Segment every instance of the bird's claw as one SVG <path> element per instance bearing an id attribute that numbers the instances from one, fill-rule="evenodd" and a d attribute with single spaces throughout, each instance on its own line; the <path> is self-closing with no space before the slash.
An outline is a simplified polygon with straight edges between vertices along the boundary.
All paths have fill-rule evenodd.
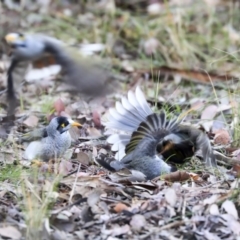
<path id="1" fill-rule="evenodd" d="M 31 160 L 31 165 L 37 167 L 41 167 L 44 163 L 42 161 L 38 160 L 33 160 L 32 162 Z"/>

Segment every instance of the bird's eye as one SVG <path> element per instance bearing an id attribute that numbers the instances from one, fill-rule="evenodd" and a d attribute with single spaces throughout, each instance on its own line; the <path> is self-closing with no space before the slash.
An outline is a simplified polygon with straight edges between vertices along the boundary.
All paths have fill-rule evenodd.
<path id="1" fill-rule="evenodd" d="M 24 34 L 20 33 L 19 34 L 19 39 L 24 40 L 25 38 Z"/>
<path id="2" fill-rule="evenodd" d="M 62 123 L 61 126 L 63 129 L 65 127 L 65 123 Z"/>

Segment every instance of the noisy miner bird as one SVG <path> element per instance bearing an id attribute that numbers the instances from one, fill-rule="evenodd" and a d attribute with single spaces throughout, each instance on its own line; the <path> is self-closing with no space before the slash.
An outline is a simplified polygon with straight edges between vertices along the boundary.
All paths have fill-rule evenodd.
<path id="1" fill-rule="evenodd" d="M 47 127 L 30 132 L 28 135 L 33 137 L 36 141 L 31 142 L 26 149 L 24 155 L 24 159 L 31 160 L 38 160 L 47 161 L 58 158 L 63 156 L 66 151 L 68 150 L 71 145 L 71 138 L 70 134 L 68 130 L 73 126 L 80 127 L 82 125 L 68 118 L 61 116 L 60 117 L 56 117 L 52 119 Z"/>
<path id="2" fill-rule="evenodd" d="M 42 34 L 9 33 L 5 37 L 7 43 L 12 49 L 11 63 L 7 75 L 7 97 L 9 106 L 8 109 L 8 115 L 14 114 L 15 109 L 18 104 L 16 93 L 16 88 L 14 88 L 14 83 L 23 80 L 25 73 L 24 67 L 26 69 L 29 63 L 42 57 L 49 54 L 54 57 L 56 63 L 60 65 L 62 69 L 64 82 L 69 85 L 71 92 L 79 93 L 84 96 L 90 98 L 94 98 L 100 96 L 104 96 L 105 94 L 113 92 L 117 83 L 108 72 L 98 67 L 86 62 L 86 59 L 82 60 L 78 54 L 59 40 Z"/>
<path id="3" fill-rule="evenodd" d="M 123 97 L 121 102 L 116 102 L 115 109 L 109 109 L 109 119 L 105 127 L 118 130 L 122 132 L 109 136 L 107 141 L 112 144 L 112 151 L 116 151 L 115 160 L 111 161 L 101 158 L 97 159 L 98 163 L 110 171 L 116 171 L 125 168 L 137 170 L 145 174 L 147 179 L 152 179 L 164 173 L 168 173 L 174 170 L 166 161 L 180 163 L 184 162 L 188 158 L 193 156 L 197 150 L 202 149 L 203 158 L 207 165 L 211 167 L 216 167 L 216 162 L 209 139 L 203 131 L 191 126 L 183 125 L 182 121 L 176 118 L 168 120 L 164 111 L 155 114 L 149 106 L 141 89 L 137 86 L 135 93 L 128 91 L 128 97 Z"/>

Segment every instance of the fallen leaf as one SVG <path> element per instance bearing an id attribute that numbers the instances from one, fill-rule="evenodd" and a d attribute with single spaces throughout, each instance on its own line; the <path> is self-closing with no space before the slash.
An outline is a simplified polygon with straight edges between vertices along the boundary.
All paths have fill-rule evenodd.
<path id="1" fill-rule="evenodd" d="M 113 182 L 122 182 L 127 181 L 127 180 L 131 182 L 135 182 L 136 181 L 141 182 L 146 180 L 146 176 L 141 172 L 136 170 L 131 170 L 124 168 L 117 172 L 110 174 L 109 177 Z"/>
<path id="2" fill-rule="evenodd" d="M 89 165 L 91 161 L 90 160 L 90 159 L 89 155 L 83 152 L 79 152 L 78 154 L 77 152 L 77 158 L 79 162 L 85 165 Z"/>
<path id="3" fill-rule="evenodd" d="M 130 222 L 130 224 L 132 228 L 133 229 L 137 231 L 139 231 L 145 226 L 146 226 L 147 223 L 145 217 L 143 215 L 137 214 L 133 216 Z"/>
<path id="4" fill-rule="evenodd" d="M 8 226 L 0 228 L 0 235 L 5 238 L 8 238 L 15 239 L 19 240 L 22 236 L 21 232 L 18 232 L 20 231 L 16 228 L 12 226 Z"/>
<path id="5" fill-rule="evenodd" d="M 217 204 L 212 204 L 209 209 L 209 213 L 213 215 L 219 215 L 219 209 Z"/>
<path id="6" fill-rule="evenodd" d="M 36 127 L 38 124 L 39 119 L 35 116 L 33 115 L 31 115 L 22 123 L 26 126 L 32 128 Z"/>
<path id="7" fill-rule="evenodd" d="M 115 207 L 112 209 L 117 213 L 119 213 L 123 211 L 123 210 L 127 210 L 130 208 L 128 206 L 122 203 L 117 203 Z"/>
<path id="8" fill-rule="evenodd" d="M 217 130 L 213 133 L 215 133 L 214 139 L 214 143 L 220 145 L 226 145 L 230 143 L 231 139 L 228 131 L 224 129 L 221 129 Z"/>
<path id="9" fill-rule="evenodd" d="M 238 164 L 234 164 L 232 170 L 233 171 L 235 172 L 237 177 L 240 177 L 240 163 Z"/>
<path id="10" fill-rule="evenodd" d="M 200 174 L 192 173 L 193 172 L 189 173 L 190 177 L 192 180 L 192 181 L 197 182 L 198 181 L 202 181 L 202 178 L 198 175 Z"/>
<path id="11" fill-rule="evenodd" d="M 235 205 L 231 200 L 228 200 L 224 201 L 221 207 L 223 209 L 230 215 L 232 215 L 237 221 L 238 217 L 238 213 L 236 209 Z"/>
<path id="12" fill-rule="evenodd" d="M 100 115 L 96 110 L 92 112 L 92 116 L 94 125 L 96 128 L 100 128 L 101 126 L 101 120 Z"/>
<path id="13" fill-rule="evenodd" d="M 92 128 L 88 128 L 87 131 L 90 137 L 98 137 L 102 136 L 101 132 L 95 128 L 93 126 Z"/>
<path id="14" fill-rule="evenodd" d="M 236 218 L 235 220 L 235 217 L 230 214 L 222 214 L 221 217 L 227 221 L 228 228 L 229 227 L 232 231 L 232 232 L 239 236 L 240 232 L 240 224 Z"/>
<path id="15" fill-rule="evenodd" d="M 62 111 L 63 112 L 65 110 L 65 106 L 62 100 L 61 99 L 60 97 L 59 99 L 57 99 L 54 103 L 54 108 L 57 113 L 57 115 L 60 115 Z"/>
<path id="16" fill-rule="evenodd" d="M 189 173 L 188 173 L 184 171 L 178 171 L 174 172 L 167 174 L 163 176 L 163 179 L 170 182 L 182 181 L 186 181 L 186 180 L 190 179 L 190 177 Z"/>
<path id="17" fill-rule="evenodd" d="M 121 67 L 122 65 L 123 70 L 130 73 L 134 71 L 133 65 L 132 67 L 131 64 L 128 60 L 125 60 L 121 62 Z"/>
<path id="18" fill-rule="evenodd" d="M 203 204 L 206 205 L 210 205 L 214 203 L 215 203 L 219 196 L 217 195 L 212 195 L 212 196 L 203 200 Z"/>
<path id="19" fill-rule="evenodd" d="M 71 171 L 72 167 L 72 163 L 68 161 L 62 160 L 59 165 L 59 174 L 64 175 L 66 175 Z"/>
<path id="20" fill-rule="evenodd" d="M 115 227 L 117 226 L 113 226 L 112 232 L 111 235 L 113 236 L 117 236 L 128 233 L 130 230 L 129 224 L 128 226 L 126 223 L 126 225 Z"/>
<path id="21" fill-rule="evenodd" d="M 201 115 L 201 119 L 206 120 L 211 120 L 215 117 L 218 112 L 218 107 L 215 105 L 210 105 L 206 107 L 203 111 Z"/>
<path id="22" fill-rule="evenodd" d="M 165 198 L 169 205 L 173 207 L 175 206 L 177 199 L 176 191 L 172 188 L 169 188 L 165 193 Z"/>
<path id="23" fill-rule="evenodd" d="M 233 151 L 231 155 L 233 157 L 240 161 L 240 149 L 236 149 L 238 150 Z M 239 161 L 239 163 L 240 163 L 240 162 Z"/>
<path id="24" fill-rule="evenodd" d="M 98 203 L 98 202 L 100 198 L 101 193 L 102 195 L 102 190 L 100 189 L 96 189 L 92 191 L 88 196 L 88 197 L 87 201 L 89 206 L 91 207 Z"/>

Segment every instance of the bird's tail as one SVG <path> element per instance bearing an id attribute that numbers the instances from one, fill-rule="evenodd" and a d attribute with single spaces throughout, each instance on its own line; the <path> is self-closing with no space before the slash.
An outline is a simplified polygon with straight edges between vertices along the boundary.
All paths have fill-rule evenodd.
<path id="1" fill-rule="evenodd" d="M 107 157 L 103 154 L 101 154 L 95 159 L 95 163 L 96 162 L 106 169 L 110 171 L 116 171 L 116 169 L 111 166 L 111 162 L 117 161 L 115 159 Z"/>
<path id="2" fill-rule="evenodd" d="M 147 117 L 145 121 L 141 122 L 137 130 L 132 133 L 130 141 L 126 146 L 125 152 L 127 154 L 133 151 L 139 144 L 142 140 L 147 138 L 156 140 L 153 142 L 155 142 L 154 146 L 152 145 L 153 149 L 149 149 L 148 151 L 152 153 L 155 153 L 158 142 L 166 136 L 170 134 L 178 133 L 179 129 L 179 125 L 180 121 L 176 118 L 172 118 L 168 120 L 164 111 L 161 111 L 159 114 L 155 113 L 152 114 Z M 143 148 L 146 146 L 142 146 Z"/>
<path id="3" fill-rule="evenodd" d="M 202 150 L 202 155 L 205 162 L 207 166 L 213 167 L 217 167 L 216 159 L 214 154 L 213 151 L 211 144 L 208 138 L 205 133 L 201 131 L 201 132 L 196 139 L 196 144 L 198 147 L 198 148 Z"/>
<path id="4" fill-rule="evenodd" d="M 118 160 L 122 159 L 125 154 L 125 147 L 129 142 L 131 138 L 131 134 L 139 127 L 140 123 L 146 120 L 149 115 L 153 114 L 152 110 L 149 106 L 146 100 L 144 95 L 139 86 L 138 85 L 135 92 L 129 91 L 127 97 L 123 97 L 120 102 L 116 102 L 115 108 L 109 109 L 109 118 L 106 124 L 107 128 L 115 129 L 119 131 L 124 131 L 124 133 L 118 134 L 113 134 L 107 139 L 108 143 L 112 144 L 112 151 L 118 151 L 115 157 Z"/>

